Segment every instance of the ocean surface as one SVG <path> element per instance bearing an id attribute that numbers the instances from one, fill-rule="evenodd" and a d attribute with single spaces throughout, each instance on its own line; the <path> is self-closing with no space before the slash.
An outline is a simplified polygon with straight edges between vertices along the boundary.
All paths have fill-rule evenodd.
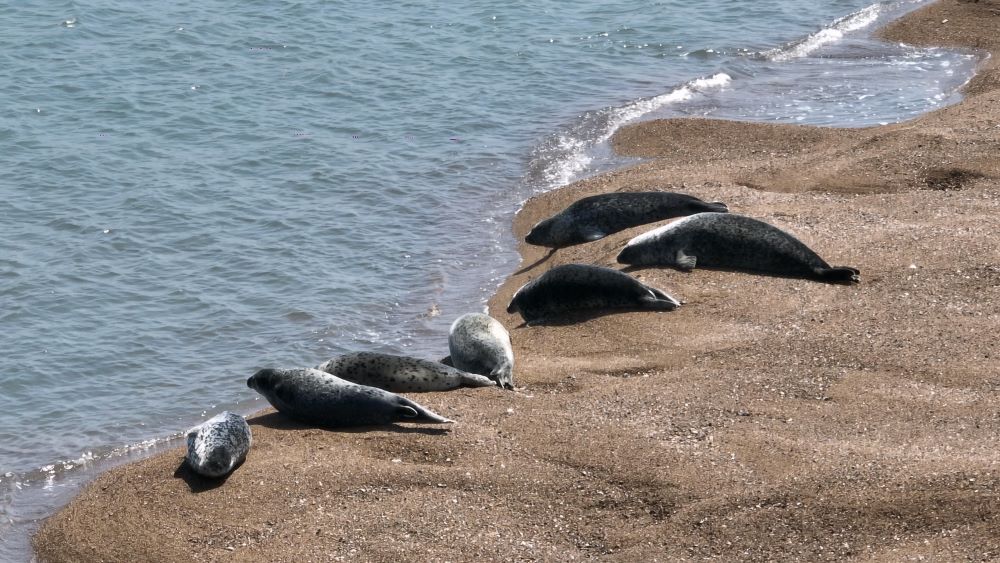
<path id="1" fill-rule="evenodd" d="M 881 43 L 870 38 L 877 26 L 925 3 L 918 0 L 762 0 L 751 2 L 620 1 L 419 3 L 214 1 L 158 3 L 100 0 L 92 2 L 0 2 L 0 344 L 5 362 L 0 384 L 0 561 L 29 560 L 29 532 L 98 471 L 171 443 L 184 429 L 226 408 L 248 413 L 266 406 L 244 383 L 261 366 L 311 366 L 343 352 L 367 349 L 437 359 L 447 354 L 447 328 L 460 313 L 483 310 L 486 300 L 518 263 L 509 224 L 520 203 L 532 195 L 625 162 L 610 153 L 606 141 L 618 127 L 639 118 L 701 116 L 837 126 L 865 126 L 902 120 L 954 102 L 979 60 L 975 54 Z"/>

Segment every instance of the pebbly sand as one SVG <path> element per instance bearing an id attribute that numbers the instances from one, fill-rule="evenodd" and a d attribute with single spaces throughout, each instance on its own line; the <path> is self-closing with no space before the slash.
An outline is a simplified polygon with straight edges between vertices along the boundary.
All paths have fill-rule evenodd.
<path id="1" fill-rule="evenodd" d="M 965 102 L 900 125 L 844 130 L 688 119 L 645 122 L 620 131 L 613 140 L 617 151 L 651 160 L 531 199 L 514 221 L 516 235 L 582 196 L 620 190 L 671 189 L 729 203 L 731 210 L 768 221 L 795 234 L 831 263 L 861 268 L 862 284 L 846 286 L 715 271 L 639 270 L 635 276 L 687 302 L 674 313 L 616 313 L 564 326 L 517 328 L 521 319 L 503 312 L 514 290 L 557 263 L 582 262 L 612 266 L 622 244 L 649 226 L 563 250 L 538 264 L 546 249 L 522 246 L 522 272 L 511 276 L 490 302 L 490 312 L 510 329 L 518 362 L 515 392 L 475 389 L 414 396 L 417 401 L 459 422 L 451 428 L 409 426 L 333 432 L 304 427 L 268 412 L 251 419 L 255 443 L 246 463 L 219 486 L 192 477 L 182 466 L 181 448 L 101 475 L 37 533 L 34 544 L 43 561 L 369 561 L 570 560 L 659 561 L 714 558 L 722 560 L 1000 560 L 1000 179 L 1000 70 L 993 56 L 967 86 Z M 1000 0 L 942 0 L 884 28 L 885 38 L 916 44 L 973 47 L 997 53 L 1000 39 Z"/>

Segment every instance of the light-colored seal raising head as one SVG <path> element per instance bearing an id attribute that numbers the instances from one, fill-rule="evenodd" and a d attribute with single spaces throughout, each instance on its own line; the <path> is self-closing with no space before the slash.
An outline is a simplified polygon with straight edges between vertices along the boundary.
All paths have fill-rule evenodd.
<path id="1" fill-rule="evenodd" d="M 514 356 L 509 333 L 499 321 L 488 315 L 481 313 L 468 313 L 456 319 L 450 327 L 449 336 L 449 349 L 453 365 L 461 370 L 486 376 L 503 388 L 513 389 Z"/>

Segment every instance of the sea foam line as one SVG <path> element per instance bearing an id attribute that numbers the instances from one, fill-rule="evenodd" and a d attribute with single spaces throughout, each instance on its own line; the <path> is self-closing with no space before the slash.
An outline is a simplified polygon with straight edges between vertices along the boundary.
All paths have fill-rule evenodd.
<path id="1" fill-rule="evenodd" d="M 773 61 L 780 62 L 805 57 L 825 45 L 836 42 L 842 39 L 846 33 L 862 29 L 877 21 L 883 10 L 883 6 L 879 4 L 874 4 L 836 20 L 830 25 L 818 31 L 799 41 L 763 52 L 763 56 Z"/>
<path id="2" fill-rule="evenodd" d="M 604 110 L 606 117 L 597 135 L 574 134 L 576 131 L 558 135 L 552 151 L 557 155 L 544 171 L 545 188 L 549 189 L 568 184 L 589 168 L 593 160 L 591 153 L 594 146 L 607 142 L 620 127 L 649 113 L 669 105 L 683 102 L 691 99 L 697 95 L 711 90 L 724 88 L 732 82 L 732 77 L 725 73 L 718 73 L 709 77 L 704 77 L 693 80 L 667 93 L 648 98 L 640 99 L 623 106 Z"/>

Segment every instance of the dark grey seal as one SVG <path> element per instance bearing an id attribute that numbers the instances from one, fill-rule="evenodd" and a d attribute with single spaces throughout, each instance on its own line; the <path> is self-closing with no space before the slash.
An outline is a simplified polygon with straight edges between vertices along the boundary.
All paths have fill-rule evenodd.
<path id="1" fill-rule="evenodd" d="M 464 387 L 491 387 L 495 383 L 485 376 L 464 372 L 460 366 L 451 367 L 442 363 L 410 357 L 370 352 L 359 352 L 346 354 L 329 360 L 319 365 L 317 369 L 354 383 L 370 386 L 393 392 L 420 392 L 443 391 Z"/>
<path id="2" fill-rule="evenodd" d="M 697 266 L 812 279 L 832 283 L 858 283 L 860 271 L 849 267 L 831 267 L 813 251 L 793 236 L 773 226 L 758 220 L 736 214 L 702 213 L 684 218 L 636 237 L 627 244 L 617 257 L 619 263 L 641 266 L 667 266 L 689 271 Z"/>
<path id="3" fill-rule="evenodd" d="M 559 248 L 596 240 L 635 226 L 703 212 L 728 212 L 727 206 L 720 202 L 706 202 L 691 195 L 669 192 L 622 192 L 596 195 L 582 198 L 555 215 L 536 224 L 524 240 L 530 244 L 555 248 Z"/>
<path id="4" fill-rule="evenodd" d="M 681 305 L 679 301 L 659 290 L 645 285 L 625 273 L 604 267 L 576 264 L 568 264 L 553 268 L 538 278 L 522 286 L 515 294 L 507 309 L 508 313 L 519 312 L 529 325 L 550 320 L 570 312 L 606 309 L 661 310 L 672 310 Z"/>
<path id="5" fill-rule="evenodd" d="M 190 468 L 201 475 L 212 478 L 219 478 L 228 474 L 245 460 L 252 442 L 251 430 L 244 417 L 228 411 L 224 411 L 199 425 L 190 429 L 187 433 L 187 450 L 186 461 Z"/>
<path id="6" fill-rule="evenodd" d="M 397 422 L 444 423 L 453 422 L 401 396 L 373 387 L 355 384 L 316 369 L 261 369 L 247 380 L 247 385 L 264 396 L 272 406 L 284 415 L 323 427 L 337 427 L 391 424 Z"/>
<path id="7" fill-rule="evenodd" d="M 453 365 L 461 370 L 486 376 L 502 388 L 513 389 L 513 372 L 514 362 L 513 351 L 509 334 L 503 325 L 491 316 L 481 313 L 468 313 L 456 319 L 450 327 L 449 336 L 449 344 L 450 358 Z"/>

